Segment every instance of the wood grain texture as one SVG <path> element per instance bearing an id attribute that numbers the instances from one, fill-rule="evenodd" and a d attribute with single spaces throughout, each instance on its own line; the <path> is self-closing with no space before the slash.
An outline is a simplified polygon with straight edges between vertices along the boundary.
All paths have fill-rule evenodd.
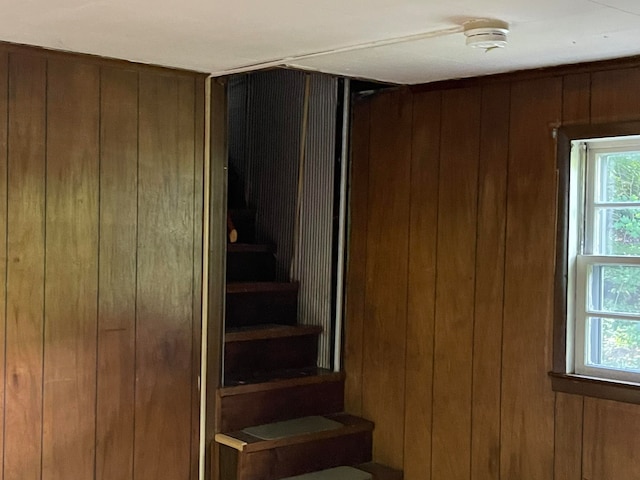
<path id="1" fill-rule="evenodd" d="M 191 479 L 196 480 L 198 476 L 200 449 L 199 443 L 200 437 L 200 411 L 201 403 L 200 390 L 203 382 L 200 381 L 201 371 L 203 310 L 202 306 L 203 284 L 202 280 L 203 272 L 203 246 L 204 174 L 205 106 L 205 77 L 195 78 L 194 105 L 194 186 L 193 209 L 193 283 L 192 300 L 193 304 L 192 313 L 192 363 L 193 367 L 192 372 L 191 436 L 192 440 L 191 453 Z"/>
<path id="2" fill-rule="evenodd" d="M 365 320 L 362 384 L 363 388 L 363 416 L 377 419 L 374 434 L 374 458 L 381 463 L 397 468 L 402 468 L 404 451 L 404 376 L 400 374 L 405 366 L 408 260 L 409 202 L 412 106 L 407 92 L 394 92 L 388 95 L 373 98 L 371 106 L 370 149 L 370 163 L 368 189 L 368 221 L 366 255 L 367 260 L 365 302 Z"/>
<path id="3" fill-rule="evenodd" d="M 43 480 L 92 478 L 94 474 L 95 452 L 96 346 L 98 255 L 99 128 L 99 70 L 96 66 L 55 59 L 48 62 L 47 109 L 46 256 L 43 439 Z"/>
<path id="4" fill-rule="evenodd" d="M 40 58 L 14 54 L 10 56 L 9 79 L 9 117 L 11 121 L 8 140 L 7 213 L 7 279 L 6 370 L 4 448 L 4 479 L 39 479 L 41 470 L 42 438 L 42 413 L 44 277 L 45 159 L 46 62 Z"/>
<path id="5" fill-rule="evenodd" d="M 433 345 L 435 308 L 438 189 L 440 146 L 441 98 L 440 91 L 416 95 L 413 100 L 413 135 L 411 169 L 411 189 L 407 318 L 405 376 L 404 464 L 403 469 L 406 480 L 429 480 L 431 473 L 431 435 L 432 409 Z"/>
<path id="6" fill-rule="evenodd" d="M 472 361 L 477 213 L 477 193 L 480 129 L 481 90 L 475 88 L 443 91 L 437 235 L 438 248 L 437 261 L 433 379 L 433 410 L 432 479 L 462 480 L 469 478 L 472 392 Z"/>
<path id="7" fill-rule="evenodd" d="M 482 92 L 480 150 L 478 185 L 477 242 L 474 314 L 472 411 L 471 460 L 471 479 L 500 480 L 500 401 L 502 358 L 502 338 L 505 240 L 508 145 L 504 139 L 509 137 L 509 120 L 510 90 L 509 85 L 497 85 L 485 86 Z"/>
<path id="8" fill-rule="evenodd" d="M 637 453 L 640 446 L 640 437 L 637 432 L 640 424 L 640 410 L 637 405 L 632 405 L 597 399 L 585 398 L 584 405 L 585 412 L 584 419 L 584 437 L 583 478 L 587 480 L 634 480 L 640 477 L 640 464 L 637 460 Z"/>
<path id="9" fill-rule="evenodd" d="M 501 411 L 501 476 L 512 479 L 553 478 L 553 424 L 554 398 L 547 375 L 551 367 L 552 317 L 555 227 L 555 146 L 552 136 L 552 127 L 559 123 L 561 112 L 561 79 L 551 78 L 512 84 L 511 99 L 506 252 Z"/>
<path id="10" fill-rule="evenodd" d="M 555 416 L 555 440 L 554 463 L 554 478 L 558 480 L 582 480 L 583 433 L 583 410 L 584 398 L 580 396 L 561 393 L 556 393 Z"/>
<path id="11" fill-rule="evenodd" d="M 637 87 L 640 81 L 640 68 L 633 68 L 599 72 L 592 73 L 591 92 L 591 123 L 599 123 L 640 119 L 640 91 Z"/>
<path id="12" fill-rule="evenodd" d="M 587 73 L 567 75 L 563 78 L 563 96 L 562 119 L 563 126 L 575 123 L 587 123 L 590 121 L 591 99 L 591 74 Z"/>
<path id="13" fill-rule="evenodd" d="M 362 414 L 362 401 L 363 337 L 365 318 L 365 293 L 368 208 L 369 149 L 370 137 L 370 102 L 361 101 L 353 105 L 351 136 L 351 159 L 349 213 L 349 248 L 346 280 L 344 366 L 346 375 L 345 390 L 345 405 L 347 410 L 357 415 Z"/>
<path id="14" fill-rule="evenodd" d="M 8 160 L 7 156 L 8 138 L 8 94 L 9 58 L 8 54 L 3 52 L 0 56 L 0 311 L 5 313 L 0 315 L 0 405 L 5 405 L 6 391 L 6 368 L 5 364 L 6 326 L 6 292 L 6 286 L 7 258 L 7 166 Z M 4 466 L 5 437 L 4 432 L 6 416 L 4 408 L 0 408 L 0 427 L 3 431 L 0 435 L 0 460 Z M 0 471 L 0 480 L 4 480 L 4 467 Z"/>
<path id="15" fill-rule="evenodd" d="M 187 479 L 190 475 L 192 369 L 193 259 L 193 234 L 194 160 L 193 143 L 185 139 L 193 137 L 194 100 L 193 81 L 187 84 L 173 77 L 141 73 L 139 91 L 139 135 L 137 299 L 135 439 L 134 478 L 147 479 L 159 477 Z"/>
<path id="16" fill-rule="evenodd" d="M 133 474 L 133 460 L 136 305 L 136 257 L 137 215 L 138 73 L 104 68 L 101 75 L 100 214 L 98 333 L 96 452 L 96 480 L 131 479 Z"/>

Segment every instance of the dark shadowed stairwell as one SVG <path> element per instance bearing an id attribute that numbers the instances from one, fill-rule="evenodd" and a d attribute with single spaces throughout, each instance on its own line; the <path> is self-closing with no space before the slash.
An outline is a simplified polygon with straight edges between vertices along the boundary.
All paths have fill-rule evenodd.
<path id="1" fill-rule="evenodd" d="M 221 480 L 272 480 L 294 478 L 298 480 L 402 480 L 402 473 L 371 462 L 373 422 L 344 413 L 344 374 L 318 368 L 316 364 L 320 327 L 297 324 L 297 282 L 275 282 L 275 246 L 254 244 L 254 214 L 247 210 L 232 210 L 229 215 L 238 233 L 237 243 L 229 243 L 227 250 L 227 291 L 224 352 L 224 387 L 217 389 L 217 423 L 220 432 L 214 438 L 220 446 L 219 469 Z"/>

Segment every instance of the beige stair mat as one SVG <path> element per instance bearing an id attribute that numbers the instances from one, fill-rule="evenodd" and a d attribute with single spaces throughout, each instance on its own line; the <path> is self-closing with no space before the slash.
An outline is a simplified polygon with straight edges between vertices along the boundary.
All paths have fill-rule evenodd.
<path id="1" fill-rule="evenodd" d="M 264 440 L 275 440 L 300 435 L 314 433 L 342 428 L 344 425 L 336 421 L 320 416 L 308 416 L 286 421 L 279 422 L 256 426 L 249 427 L 242 430 L 245 433 Z"/>
<path id="2" fill-rule="evenodd" d="M 373 478 L 370 473 L 351 467 L 342 466 L 325 470 L 287 478 L 281 480 L 372 480 Z"/>

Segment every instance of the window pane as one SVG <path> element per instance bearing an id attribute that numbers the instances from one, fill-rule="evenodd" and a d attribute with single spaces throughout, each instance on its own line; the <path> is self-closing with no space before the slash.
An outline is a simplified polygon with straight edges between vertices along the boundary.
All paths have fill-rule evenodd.
<path id="1" fill-rule="evenodd" d="M 640 152 L 621 152 L 619 153 L 602 154 L 597 156 L 599 178 L 596 198 L 601 202 L 631 202 L 640 201 Z"/>
<path id="2" fill-rule="evenodd" d="M 640 322 L 593 317 L 588 319 L 587 330 L 587 346 L 585 363 L 590 366 L 608 368 L 613 368 L 626 371 L 640 372 Z"/>
<path id="3" fill-rule="evenodd" d="M 602 312 L 640 314 L 640 266 L 629 266 L 593 265 L 590 281 L 590 302 L 589 309 Z"/>
<path id="4" fill-rule="evenodd" d="M 640 207 L 638 208 L 602 208 L 596 209 L 596 219 L 593 245 L 595 254 L 610 255 L 640 256 Z"/>

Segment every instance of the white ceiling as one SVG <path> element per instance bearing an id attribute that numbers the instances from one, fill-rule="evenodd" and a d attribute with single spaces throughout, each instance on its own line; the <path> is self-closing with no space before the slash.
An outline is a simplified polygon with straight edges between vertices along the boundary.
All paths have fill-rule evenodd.
<path id="1" fill-rule="evenodd" d="M 269 0 L 208 0 L 1 0 L 0 21 L 0 40 L 194 70 L 218 75 L 256 64 L 276 64 L 280 60 L 290 66 L 389 82 L 410 84 L 640 54 L 640 0 L 448 0 Z M 508 47 L 487 52 L 466 47 L 463 33 L 442 33 L 475 18 L 497 18 L 511 23 Z M 393 38 L 435 32 L 432 38 L 299 59 L 295 57 Z"/>

